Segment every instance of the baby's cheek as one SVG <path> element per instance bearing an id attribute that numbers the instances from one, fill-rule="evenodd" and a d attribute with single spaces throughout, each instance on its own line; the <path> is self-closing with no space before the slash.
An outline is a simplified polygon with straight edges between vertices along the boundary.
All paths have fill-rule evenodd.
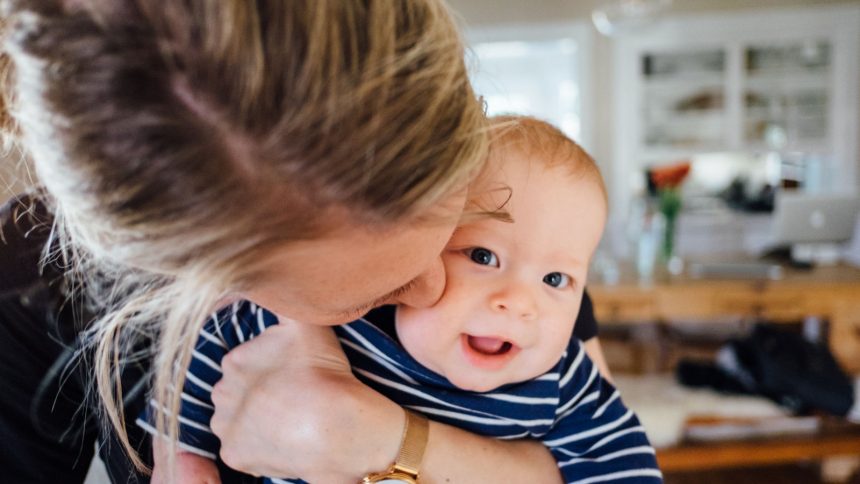
<path id="1" fill-rule="evenodd" d="M 398 337 L 405 350 L 421 364 L 435 370 L 438 365 L 434 364 L 432 356 L 439 352 L 440 330 L 444 323 L 439 319 L 438 312 L 433 309 L 419 309 L 402 307 L 397 310 L 396 329 Z"/>
<path id="2" fill-rule="evenodd" d="M 429 308 L 421 309 L 403 306 L 399 306 L 396 315 L 396 326 L 399 336 L 401 331 L 405 333 L 412 333 L 418 331 L 423 331 L 428 326 L 432 325 L 434 310 Z"/>
<path id="3" fill-rule="evenodd" d="M 541 349 L 539 352 L 541 361 L 539 374 L 545 373 L 556 365 L 568 347 L 570 339 L 572 335 L 568 332 L 564 331 L 556 331 L 548 330 L 544 333 L 546 337 L 542 340 Z"/>

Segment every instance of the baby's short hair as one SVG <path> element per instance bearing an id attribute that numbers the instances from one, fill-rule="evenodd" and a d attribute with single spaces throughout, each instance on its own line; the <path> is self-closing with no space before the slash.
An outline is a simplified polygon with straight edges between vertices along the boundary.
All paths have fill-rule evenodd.
<path id="1" fill-rule="evenodd" d="M 553 125 L 545 121 L 530 116 L 514 115 L 498 115 L 490 118 L 491 139 L 490 156 L 498 156 L 501 150 L 514 150 L 521 154 L 533 157 L 548 168 L 565 167 L 569 168 L 571 174 L 590 178 L 598 184 L 605 198 L 607 193 L 604 181 L 597 165 L 591 156 L 578 144 Z"/>

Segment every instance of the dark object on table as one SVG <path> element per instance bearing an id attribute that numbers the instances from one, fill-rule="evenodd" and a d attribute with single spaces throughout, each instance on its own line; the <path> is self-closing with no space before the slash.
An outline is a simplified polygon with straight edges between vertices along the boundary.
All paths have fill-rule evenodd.
<path id="1" fill-rule="evenodd" d="M 753 389 L 748 387 L 733 374 L 725 370 L 716 364 L 709 362 L 686 360 L 681 360 L 676 369 L 676 375 L 679 382 L 688 387 L 701 388 L 710 388 L 721 393 L 730 394 L 754 394 Z"/>
<path id="2" fill-rule="evenodd" d="M 826 345 L 813 343 L 805 339 L 799 334 L 770 325 L 761 324 L 756 326 L 749 336 L 731 341 L 723 347 L 714 363 L 683 361 L 678 365 L 677 376 L 680 383 L 693 387 L 709 387 L 725 393 L 756 394 L 764 396 L 798 414 L 818 411 L 840 416 L 847 415 L 854 402 L 854 392 L 852 380 L 840 367 Z"/>
<path id="3" fill-rule="evenodd" d="M 773 186 L 769 184 L 765 184 L 751 194 L 750 181 L 742 177 L 736 177 L 732 181 L 724 190 L 719 193 L 719 197 L 724 200 L 730 208 L 744 212 L 753 213 L 769 213 L 774 210 L 775 198 L 775 190 Z"/>

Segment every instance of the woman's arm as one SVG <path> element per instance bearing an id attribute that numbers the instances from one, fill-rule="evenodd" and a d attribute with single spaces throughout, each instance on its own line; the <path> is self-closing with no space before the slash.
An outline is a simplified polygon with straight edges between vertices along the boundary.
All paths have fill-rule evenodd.
<path id="1" fill-rule="evenodd" d="M 598 369 L 604 379 L 612 382 L 612 377 L 598 338 L 598 324 L 594 312 L 593 304 L 587 290 L 584 290 L 582 299 L 574 328 L 574 336 L 582 341 L 586 353 Z"/>
<path id="2" fill-rule="evenodd" d="M 431 421 L 431 431 L 421 476 L 422 482 L 435 483 L 457 482 L 492 483 L 506 482 L 551 483 L 561 483 L 562 478 L 556 462 L 547 447 L 538 441 L 530 440 L 504 441 L 476 435 L 457 428 Z"/>
<path id="3" fill-rule="evenodd" d="M 582 343 L 586 353 L 597 368 L 603 378 L 611 383 L 614 383 L 612 379 L 611 373 L 600 343 L 599 338 L 596 336 Z"/>
<path id="4" fill-rule="evenodd" d="M 223 378 L 215 387 L 212 396 L 216 409 L 210 426 L 222 441 L 221 458 L 232 467 L 251 474 L 275 477 L 301 477 L 310 482 L 355 482 L 368 473 L 382 471 L 392 463 L 397 453 L 405 421 L 403 408 L 358 381 L 353 375 L 331 329 L 285 322 L 231 351 L 222 362 Z M 552 455 L 541 443 L 532 441 L 501 441 L 475 435 L 434 421 L 431 425 L 429 440 L 422 468 L 422 480 L 426 482 L 561 482 L 561 476 Z"/>

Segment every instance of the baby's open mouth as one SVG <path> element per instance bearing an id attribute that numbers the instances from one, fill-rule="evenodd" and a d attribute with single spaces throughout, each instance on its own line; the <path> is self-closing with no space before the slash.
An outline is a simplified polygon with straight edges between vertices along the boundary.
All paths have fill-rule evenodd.
<path id="1" fill-rule="evenodd" d="M 479 353 L 492 356 L 503 355 L 509 352 L 513 347 L 511 342 L 497 338 L 467 335 L 467 341 L 470 348 Z"/>
<path id="2" fill-rule="evenodd" d="M 463 354 L 468 362 L 478 368 L 485 371 L 497 371 L 503 368 L 518 354 L 521 349 L 513 342 L 500 337 L 488 336 L 477 336 L 466 334 L 461 334 L 461 342 Z"/>

